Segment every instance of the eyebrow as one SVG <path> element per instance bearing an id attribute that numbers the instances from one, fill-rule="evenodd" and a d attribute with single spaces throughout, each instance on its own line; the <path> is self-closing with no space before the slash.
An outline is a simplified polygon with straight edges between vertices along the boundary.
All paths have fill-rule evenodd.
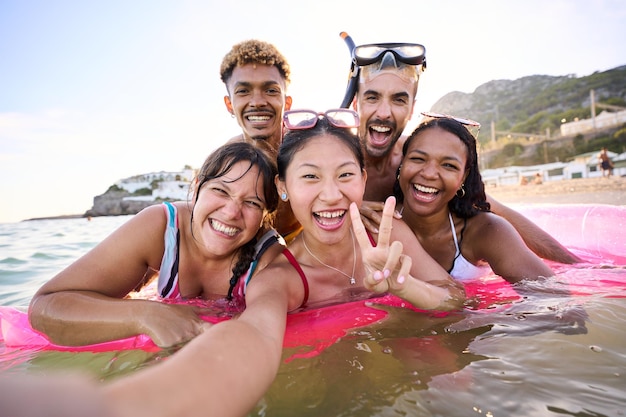
<path id="1" fill-rule="evenodd" d="M 422 151 L 418 149 L 413 149 L 407 153 L 407 156 L 413 153 L 417 153 L 421 155 L 431 156 L 430 155 L 430 154 L 426 152 Z M 446 156 L 444 155 L 442 159 L 445 160 L 449 160 L 456 161 L 459 163 L 463 163 L 466 162 L 456 157 L 450 156 Z"/>
<path id="2" fill-rule="evenodd" d="M 229 193 L 229 196 L 232 189 L 233 188 L 229 185 L 237 181 L 241 179 L 242 178 L 239 178 L 234 181 L 225 181 L 221 179 L 222 177 L 218 178 L 214 178 L 213 181 L 215 181 L 224 187 Z M 266 204 L 263 198 L 262 198 L 255 193 L 251 196 L 243 196 L 243 199 L 248 200 L 252 200 L 250 199 L 256 200 L 264 204 L 265 205 Z"/>
<path id="3" fill-rule="evenodd" d="M 356 166 L 358 169 L 359 165 L 356 161 L 347 161 L 343 163 L 341 163 L 338 167 L 339 169 L 352 165 Z M 299 168 L 314 168 L 318 169 L 321 168 L 317 165 L 310 163 L 306 163 L 306 162 L 296 167 Z"/>
<path id="4" fill-rule="evenodd" d="M 277 86 L 281 88 L 282 90 L 282 87 L 279 81 L 272 80 L 269 80 L 261 82 L 261 86 L 264 87 Z M 251 87 L 254 85 L 252 82 L 246 81 L 238 81 L 233 84 L 233 87 L 243 86 L 246 87 Z"/>

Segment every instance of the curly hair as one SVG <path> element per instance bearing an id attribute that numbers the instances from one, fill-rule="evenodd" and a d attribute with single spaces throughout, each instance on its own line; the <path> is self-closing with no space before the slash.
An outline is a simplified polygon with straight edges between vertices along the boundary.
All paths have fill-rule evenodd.
<path id="1" fill-rule="evenodd" d="M 431 119 L 421 123 L 411 134 L 407 139 L 404 144 L 402 152 L 404 158 L 411 143 L 415 139 L 419 133 L 428 129 L 438 127 L 458 137 L 463 143 L 467 150 L 466 170 L 467 176 L 464 182 L 464 186 L 465 192 L 462 196 L 456 195 L 449 201 L 448 206 L 451 212 L 462 218 L 469 218 L 475 215 L 479 212 L 490 211 L 490 205 L 486 200 L 486 195 L 478 164 L 477 143 L 476 139 L 468 129 L 460 122 L 452 118 L 443 117 Z M 394 194 L 399 203 L 403 202 L 404 196 L 400 188 L 397 178 L 394 185 Z M 398 175 L 401 169 L 398 168 Z"/>
<path id="2" fill-rule="evenodd" d="M 263 41 L 253 39 L 241 42 L 233 46 L 223 59 L 220 68 L 220 78 L 227 86 L 235 67 L 250 64 L 254 64 L 275 66 L 285 81 L 287 85 L 290 83 L 290 76 L 291 74 L 290 67 L 286 59 L 278 50 L 274 45 Z"/>

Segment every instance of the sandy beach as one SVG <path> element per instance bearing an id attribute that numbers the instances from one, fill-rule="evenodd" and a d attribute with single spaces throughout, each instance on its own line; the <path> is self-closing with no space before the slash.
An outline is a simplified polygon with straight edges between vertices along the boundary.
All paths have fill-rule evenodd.
<path id="1" fill-rule="evenodd" d="M 601 178 L 585 178 L 566 180 L 551 181 L 540 184 L 493 186 L 486 189 L 489 195 L 501 202 L 509 204 L 531 204 L 535 203 L 548 204 L 597 204 L 626 205 L 626 178 L 619 177 Z"/>

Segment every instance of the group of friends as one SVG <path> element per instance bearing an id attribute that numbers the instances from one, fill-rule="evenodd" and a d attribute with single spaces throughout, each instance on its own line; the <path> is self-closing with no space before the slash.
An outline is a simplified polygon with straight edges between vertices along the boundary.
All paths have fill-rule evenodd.
<path id="1" fill-rule="evenodd" d="M 183 346 L 164 362 L 104 384 L 67 379 L 66 384 L 75 386 L 74 392 L 20 404 L 9 400 L 16 390 L 41 390 L 47 381 L 8 382 L 0 376 L 0 405 L 16 416 L 30 415 L 41 406 L 64 415 L 141 416 L 244 415 L 254 407 L 272 383 L 280 365 L 287 315 L 294 311 L 391 293 L 419 309 L 448 311 L 462 309 L 466 301 L 462 281 L 484 275 L 487 268 L 511 282 L 554 275 L 542 258 L 564 263 L 577 263 L 577 257 L 522 215 L 486 195 L 477 162 L 477 141 L 470 129 L 476 122 L 432 113 L 407 137 L 402 134 L 413 114 L 424 51 L 403 43 L 352 53 L 360 72 L 352 108 L 320 109 L 292 109 L 292 99 L 287 93 L 291 75 L 287 60 L 272 44 L 252 39 L 234 46 L 224 58 L 219 73 L 226 87 L 225 106 L 241 127 L 243 133 L 226 141 L 207 158 L 193 181 L 190 201 L 156 204 L 138 213 L 98 245 L 43 285 L 33 297 L 29 310 L 30 324 L 56 344 L 88 345 L 146 333 L 160 347 Z M 161 298 L 225 300 L 240 311 L 236 318 L 210 325 L 200 318 L 202 310 L 196 305 L 126 297 L 154 280 Z"/>

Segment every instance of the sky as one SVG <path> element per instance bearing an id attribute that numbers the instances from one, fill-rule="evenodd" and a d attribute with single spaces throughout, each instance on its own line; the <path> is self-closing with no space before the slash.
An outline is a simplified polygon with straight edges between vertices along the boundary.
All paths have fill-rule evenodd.
<path id="1" fill-rule="evenodd" d="M 412 126 L 419 120 L 419 112 L 428 110 L 437 100 L 453 90 L 470 93 L 489 80 L 514 79 L 535 74 L 584 76 L 626 64 L 626 0 L 320 0 L 304 3 L 292 0 L 238 1 L 130 0 L 0 0 L 0 224 L 31 218 L 83 213 L 92 207 L 93 199 L 120 179 L 148 172 L 181 170 L 186 164 L 198 168 L 210 152 L 240 131 L 235 121 L 226 111 L 223 100 L 226 90 L 219 78 L 220 61 L 235 43 L 254 38 L 273 43 L 286 57 L 292 68 L 292 82 L 287 92 L 293 97 L 293 108 L 308 108 L 320 111 L 338 107 L 343 99 L 350 63 L 348 48 L 339 35 L 344 30 L 359 44 L 386 42 L 413 42 L 425 45 L 428 66 L 421 78 Z"/>

